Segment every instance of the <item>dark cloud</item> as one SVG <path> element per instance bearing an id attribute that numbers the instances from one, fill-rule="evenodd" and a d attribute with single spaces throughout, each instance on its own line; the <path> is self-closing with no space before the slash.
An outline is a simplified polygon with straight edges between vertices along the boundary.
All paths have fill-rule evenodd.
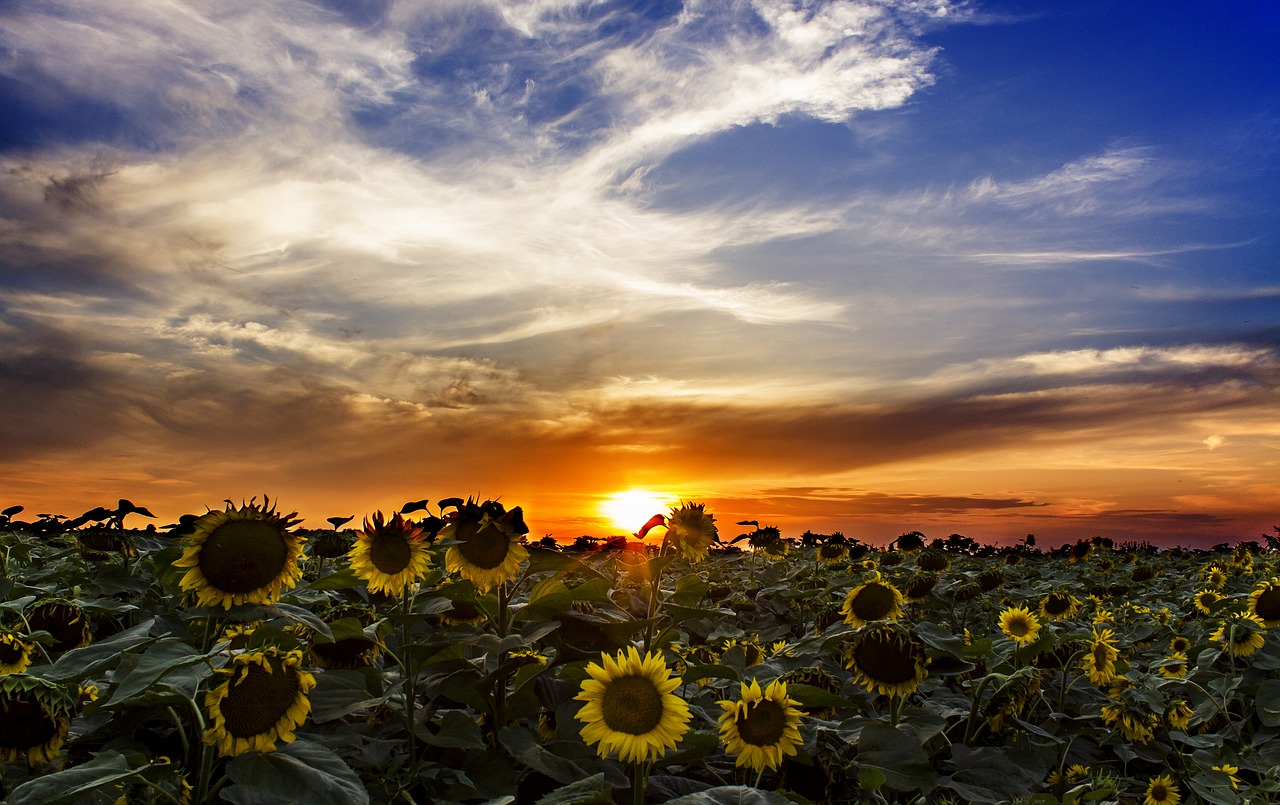
<path id="1" fill-rule="evenodd" d="M 10 462 L 44 455 L 48 452 L 86 446 L 120 433 L 127 425 L 113 390 L 116 378 L 93 364 L 90 345 L 68 333 L 22 316 L 0 311 L 0 429 L 0 460 Z"/>
<path id="2" fill-rule="evenodd" d="M 98 206 L 97 190 L 112 173 L 108 172 L 93 173 L 67 176 L 62 178 L 50 177 L 44 191 L 44 201 L 64 211 L 73 211 L 84 212 L 96 210 Z"/>

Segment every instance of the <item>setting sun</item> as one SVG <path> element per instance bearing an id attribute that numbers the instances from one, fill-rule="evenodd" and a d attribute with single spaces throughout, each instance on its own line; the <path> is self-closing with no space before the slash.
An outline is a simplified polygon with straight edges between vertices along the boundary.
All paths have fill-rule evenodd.
<path id="1" fill-rule="evenodd" d="M 667 514 L 673 504 L 670 499 L 649 490 L 628 490 L 610 494 L 601 501 L 600 509 L 611 525 L 628 534 L 634 534 L 655 514 Z"/>

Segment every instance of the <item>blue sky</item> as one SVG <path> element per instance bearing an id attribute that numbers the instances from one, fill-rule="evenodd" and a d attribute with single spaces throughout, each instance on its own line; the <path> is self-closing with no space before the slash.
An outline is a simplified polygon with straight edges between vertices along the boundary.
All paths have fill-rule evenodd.
<path id="1" fill-rule="evenodd" d="M 725 522 L 744 518 L 884 540 L 909 529 L 1008 540 L 1027 533 L 1201 542 L 1256 537 L 1276 520 L 1280 141 L 1280 12 L 1273 3 L 1026 2 L 713 0 L 682 2 L 33 2 L 0 9 L 0 378 L 0 487 L 8 504 L 72 514 L 126 496 L 169 517 L 266 491 L 317 524 L 327 516 L 394 508 L 405 500 L 479 494 L 525 505 L 532 529 L 568 537 L 608 529 L 593 507 L 600 495 L 632 487 L 707 501 Z"/>

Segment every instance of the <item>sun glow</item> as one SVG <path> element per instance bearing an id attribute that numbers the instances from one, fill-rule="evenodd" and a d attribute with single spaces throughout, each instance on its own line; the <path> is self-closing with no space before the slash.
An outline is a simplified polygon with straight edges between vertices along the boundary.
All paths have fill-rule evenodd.
<path id="1" fill-rule="evenodd" d="M 666 515 L 674 504 L 672 500 L 650 490 L 633 489 L 609 494 L 600 502 L 600 511 L 612 527 L 619 529 L 625 534 L 636 534 L 654 514 Z"/>

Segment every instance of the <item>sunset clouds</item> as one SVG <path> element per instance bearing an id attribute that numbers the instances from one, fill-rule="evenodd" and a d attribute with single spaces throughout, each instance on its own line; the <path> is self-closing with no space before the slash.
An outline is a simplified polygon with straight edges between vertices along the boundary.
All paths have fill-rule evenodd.
<path id="1" fill-rule="evenodd" d="M 1032 60 L 998 65 L 982 54 L 1030 35 L 1055 48 L 1095 46 L 1075 29 L 1109 24 L 1105 7 L 1045 18 L 1005 4 L 926 2 L 533 2 L 26 3 L 0 13 L 0 94 L 15 114 L 0 132 L 0 481 L 5 503 L 69 513 L 128 496 L 165 517 L 268 491 L 308 519 L 475 493 L 525 505 L 531 528 L 567 538 L 601 529 L 593 501 L 615 490 L 645 485 L 743 517 L 878 539 L 912 529 L 996 539 L 1023 535 L 1254 538 L 1276 512 L 1277 281 L 1276 123 L 1265 87 L 1247 75 L 1276 19 L 1203 22 L 1208 41 L 1169 73 L 1216 71 L 1238 102 L 1224 114 L 1208 91 L 1186 82 L 1159 126 L 1125 112 L 1126 92 L 1146 98 L 1143 55 L 1119 62 L 1111 84 L 1080 68 L 1096 104 L 1047 111 L 1035 87 L 1078 101 L 1077 90 Z M 1180 6 L 1135 54 L 1171 49 L 1196 28 Z"/>

